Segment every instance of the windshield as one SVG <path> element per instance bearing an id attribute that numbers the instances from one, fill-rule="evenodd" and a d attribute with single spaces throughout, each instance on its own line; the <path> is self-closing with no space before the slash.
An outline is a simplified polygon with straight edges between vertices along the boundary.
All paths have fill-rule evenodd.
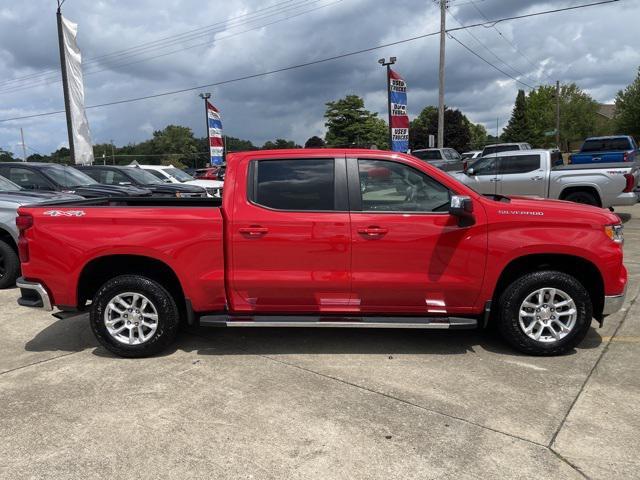
<path id="1" fill-rule="evenodd" d="M 412 155 L 417 158 L 423 160 L 438 160 L 442 159 L 442 157 L 439 150 L 427 150 L 423 151 L 416 151 L 412 152 Z"/>
<path id="2" fill-rule="evenodd" d="M 42 169 L 45 174 L 62 187 L 72 187 L 94 185 L 98 183 L 94 179 L 74 168 L 60 165 L 56 165 L 54 166 L 48 166 Z"/>
<path id="3" fill-rule="evenodd" d="M 170 168 L 163 169 L 165 173 L 176 179 L 181 182 L 193 181 L 195 179 L 194 178 L 181 170 L 178 169 L 174 167 L 170 167 Z"/>
<path id="4" fill-rule="evenodd" d="M 0 177 L 0 191 L 19 191 L 23 189 L 11 181 L 10 181 L 1 176 Z"/>
<path id="5" fill-rule="evenodd" d="M 158 184 L 164 183 L 162 181 L 152 174 L 142 169 L 138 168 L 128 168 L 126 171 L 127 174 L 134 179 L 137 183 L 145 185 Z"/>

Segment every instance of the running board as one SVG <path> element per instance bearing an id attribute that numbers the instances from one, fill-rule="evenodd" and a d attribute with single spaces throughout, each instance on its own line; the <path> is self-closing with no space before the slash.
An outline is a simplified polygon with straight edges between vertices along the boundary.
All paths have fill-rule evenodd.
<path id="1" fill-rule="evenodd" d="M 300 316 L 244 316 L 238 315 L 234 316 L 223 314 L 219 315 L 208 315 L 200 317 L 200 326 L 250 327 L 295 327 L 314 328 L 318 327 L 331 328 L 380 328 L 425 329 L 475 329 L 478 325 L 477 320 L 472 318 L 446 317 L 362 317 Z"/>

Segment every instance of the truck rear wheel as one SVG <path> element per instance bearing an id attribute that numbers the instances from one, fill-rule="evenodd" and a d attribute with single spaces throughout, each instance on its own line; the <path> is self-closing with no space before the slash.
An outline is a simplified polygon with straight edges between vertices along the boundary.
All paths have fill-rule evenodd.
<path id="1" fill-rule="evenodd" d="M 558 271 L 540 271 L 525 275 L 511 284 L 500 297 L 498 306 L 499 312 L 499 330 L 505 340 L 518 350 L 526 354 L 544 356 L 560 355 L 571 350 L 583 340 L 590 328 L 592 317 L 592 304 L 588 293 L 582 284 L 572 276 Z"/>
<path id="2" fill-rule="evenodd" d="M 17 278 L 20 272 L 20 262 L 18 257 L 12 246 L 1 240 L 0 241 L 0 289 L 2 289 L 14 286 Z"/>
<path id="3" fill-rule="evenodd" d="M 563 199 L 571 202 L 585 204 L 595 206 L 601 206 L 597 198 L 593 193 L 586 191 L 576 191 L 569 194 Z"/>
<path id="4" fill-rule="evenodd" d="M 160 284 L 153 280 L 138 275 L 124 275 L 109 280 L 98 290 L 93 299 L 90 315 L 90 321 L 93 332 L 100 343 L 111 352 L 123 357 L 146 357 L 158 353 L 170 345 L 176 337 L 179 325 L 179 312 L 175 301 L 169 292 Z"/>

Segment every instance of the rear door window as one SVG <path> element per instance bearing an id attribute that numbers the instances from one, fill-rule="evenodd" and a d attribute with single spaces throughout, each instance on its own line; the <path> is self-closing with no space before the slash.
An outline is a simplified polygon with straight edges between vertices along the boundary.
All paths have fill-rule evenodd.
<path id="1" fill-rule="evenodd" d="M 531 172 L 540 169 L 541 162 L 540 155 L 534 154 L 536 155 L 518 155 L 499 157 L 499 170 L 501 174 L 518 174 Z"/>
<path id="2" fill-rule="evenodd" d="M 279 210 L 302 211 L 335 211 L 335 161 L 331 159 L 292 159 L 290 160 L 265 160 L 252 162 L 253 187 L 250 191 L 250 198 L 253 202 L 265 207 Z"/>

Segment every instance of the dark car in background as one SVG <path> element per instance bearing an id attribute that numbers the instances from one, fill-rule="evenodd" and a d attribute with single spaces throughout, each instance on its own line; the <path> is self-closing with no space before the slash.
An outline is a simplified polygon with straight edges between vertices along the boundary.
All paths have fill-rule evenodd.
<path id="1" fill-rule="evenodd" d="M 86 198 L 115 197 L 134 197 L 151 196 L 150 190 L 133 186 L 115 185 L 104 185 L 97 182 L 92 178 L 73 167 L 51 163 L 8 162 L 0 164 L 0 175 L 8 179 L 12 182 L 27 190 L 36 191 L 54 191 L 79 195 Z"/>
<path id="2" fill-rule="evenodd" d="M 454 148 L 430 148 L 428 149 L 421 149 L 412 151 L 410 154 L 419 159 L 426 161 L 430 164 L 444 171 L 463 171 L 465 161 L 459 153 Z"/>
<path id="3" fill-rule="evenodd" d="M 86 174 L 101 184 L 109 185 L 142 187 L 151 191 L 154 196 L 188 198 L 198 198 L 207 196 L 206 189 L 194 185 L 165 183 L 149 172 L 139 168 L 126 167 L 103 165 L 95 165 L 93 166 L 78 166 L 77 169 Z"/>

